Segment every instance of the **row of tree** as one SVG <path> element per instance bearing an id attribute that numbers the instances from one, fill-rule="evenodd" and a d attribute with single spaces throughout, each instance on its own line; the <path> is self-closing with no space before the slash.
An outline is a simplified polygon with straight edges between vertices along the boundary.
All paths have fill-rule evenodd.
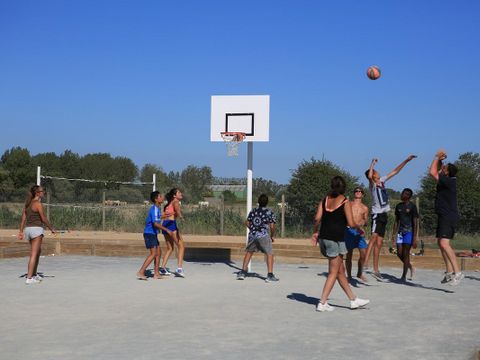
<path id="1" fill-rule="evenodd" d="M 159 165 L 147 164 L 139 169 L 130 158 L 122 157 L 114 157 L 106 153 L 98 153 L 81 156 L 68 150 L 60 155 L 50 152 L 32 156 L 26 148 L 14 147 L 4 152 L 0 160 L 0 201 L 22 201 L 28 188 L 36 181 L 36 166 L 42 166 L 42 173 L 57 177 L 90 179 L 105 181 L 101 183 L 90 183 L 59 180 L 43 179 L 42 183 L 46 185 L 55 202 L 98 202 L 103 192 L 107 191 L 107 196 L 131 202 L 141 202 L 147 198 L 152 186 L 132 186 L 120 185 L 115 182 L 152 182 L 152 174 L 156 173 L 156 188 L 163 192 L 174 186 L 183 189 L 185 203 L 195 203 L 212 194 L 209 185 L 216 184 L 245 184 L 245 179 L 227 179 L 214 177 L 210 167 L 191 165 L 179 172 L 165 172 Z M 361 184 L 361 180 L 327 160 L 317 160 L 313 158 L 299 164 L 292 174 L 289 184 L 285 185 L 261 178 L 254 179 L 253 188 L 254 198 L 264 192 L 277 202 L 284 193 L 288 204 L 288 215 L 286 221 L 293 225 L 306 228 L 310 226 L 319 201 L 329 191 L 331 178 L 336 175 L 344 176 L 349 191 Z M 467 233 L 480 233 L 480 154 L 468 152 L 461 155 L 455 163 L 458 167 L 458 203 L 461 214 L 460 227 L 461 231 Z M 422 224 L 425 231 L 433 233 L 436 220 L 433 207 L 435 195 L 435 182 L 426 173 L 421 181 L 421 186 L 416 195 L 420 198 Z M 398 199 L 398 192 L 389 190 L 391 197 Z M 225 199 L 235 200 L 227 192 Z M 366 203 L 371 203 L 367 191 Z"/>
<path id="2" fill-rule="evenodd" d="M 36 183 L 36 167 L 40 166 L 43 175 L 73 179 L 84 179 L 100 181 L 95 183 L 76 181 L 57 180 L 48 178 L 42 180 L 42 184 L 47 187 L 53 202 L 66 202 L 70 203 L 99 202 L 102 197 L 102 192 L 106 191 L 107 198 L 112 198 L 133 203 L 143 202 L 148 196 L 152 189 L 152 185 L 139 186 L 134 183 L 152 183 L 153 174 L 156 174 L 156 188 L 163 193 L 174 187 L 179 187 L 184 193 L 184 202 L 189 203 L 195 203 L 213 195 L 208 185 L 217 184 L 245 184 L 247 180 L 239 178 L 227 179 L 214 177 L 210 167 L 189 165 L 183 170 L 166 172 L 158 165 L 146 164 L 140 170 L 131 159 L 124 157 L 113 157 L 107 153 L 99 153 L 80 155 L 68 150 L 59 155 L 52 152 L 31 155 L 28 149 L 15 147 L 4 152 L 0 160 L 0 201 L 22 201 L 29 187 Z M 285 187 L 272 181 L 256 177 L 254 181 L 254 197 L 264 192 L 273 195 L 281 196 L 280 189 Z M 235 195 L 227 191 L 224 196 L 228 200 L 235 201 Z M 129 182 L 133 185 L 122 185 L 117 182 Z"/>

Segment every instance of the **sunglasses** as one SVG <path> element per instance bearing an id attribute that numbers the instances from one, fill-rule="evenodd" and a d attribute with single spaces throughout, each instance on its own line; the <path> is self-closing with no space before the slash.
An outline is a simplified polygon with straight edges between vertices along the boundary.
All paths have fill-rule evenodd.
<path id="1" fill-rule="evenodd" d="M 364 193 L 363 190 L 356 189 L 355 191 L 354 189 L 354 193 L 355 193 L 359 192 L 363 194 Z"/>

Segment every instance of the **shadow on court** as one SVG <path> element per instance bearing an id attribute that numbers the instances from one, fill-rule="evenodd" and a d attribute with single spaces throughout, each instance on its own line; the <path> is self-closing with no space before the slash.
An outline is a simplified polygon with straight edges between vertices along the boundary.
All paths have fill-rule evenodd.
<path id="1" fill-rule="evenodd" d="M 429 290 L 437 291 L 452 294 L 456 292 L 454 291 L 430 286 L 425 286 L 421 284 L 409 281 L 403 281 L 400 279 L 394 276 L 387 274 L 382 274 L 382 275 L 385 280 L 384 282 L 387 282 L 409 287 L 422 289 Z"/>
<path id="2" fill-rule="evenodd" d="M 287 295 L 287 298 L 291 300 L 293 300 L 311 305 L 317 305 L 320 299 L 315 297 L 311 297 L 304 294 L 298 293 L 292 293 L 289 295 Z"/>

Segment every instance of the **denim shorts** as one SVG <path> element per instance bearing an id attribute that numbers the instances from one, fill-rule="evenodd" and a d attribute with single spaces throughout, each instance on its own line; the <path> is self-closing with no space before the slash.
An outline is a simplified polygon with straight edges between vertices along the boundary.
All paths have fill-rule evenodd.
<path id="1" fill-rule="evenodd" d="M 320 250 L 323 256 L 327 257 L 332 258 L 336 257 L 340 255 L 344 255 L 348 252 L 344 241 L 336 241 L 324 239 L 319 239 Z"/>
<path id="2" fill-rule="evenodd" d="M 25 240 L 30 241 L 35 238 L 40 236 L 44 236 L 44 231 L 43 227 L 34 226 L 24 227 L 24 236 Z"/>

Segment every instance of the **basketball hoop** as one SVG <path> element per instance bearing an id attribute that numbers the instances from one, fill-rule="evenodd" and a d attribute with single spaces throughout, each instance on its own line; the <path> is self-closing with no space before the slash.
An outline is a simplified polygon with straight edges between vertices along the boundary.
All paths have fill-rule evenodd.
<path id="1" fill-rule="evenodd" d="M 246 137 L 245 133 L 241 132 L 221 132 L 222 139 L 223 139 L 227 146 L 227 155 L 230 157 L 234 156 L 238 156 L 238 151 L 239 145 L 243 142 Z"/>

